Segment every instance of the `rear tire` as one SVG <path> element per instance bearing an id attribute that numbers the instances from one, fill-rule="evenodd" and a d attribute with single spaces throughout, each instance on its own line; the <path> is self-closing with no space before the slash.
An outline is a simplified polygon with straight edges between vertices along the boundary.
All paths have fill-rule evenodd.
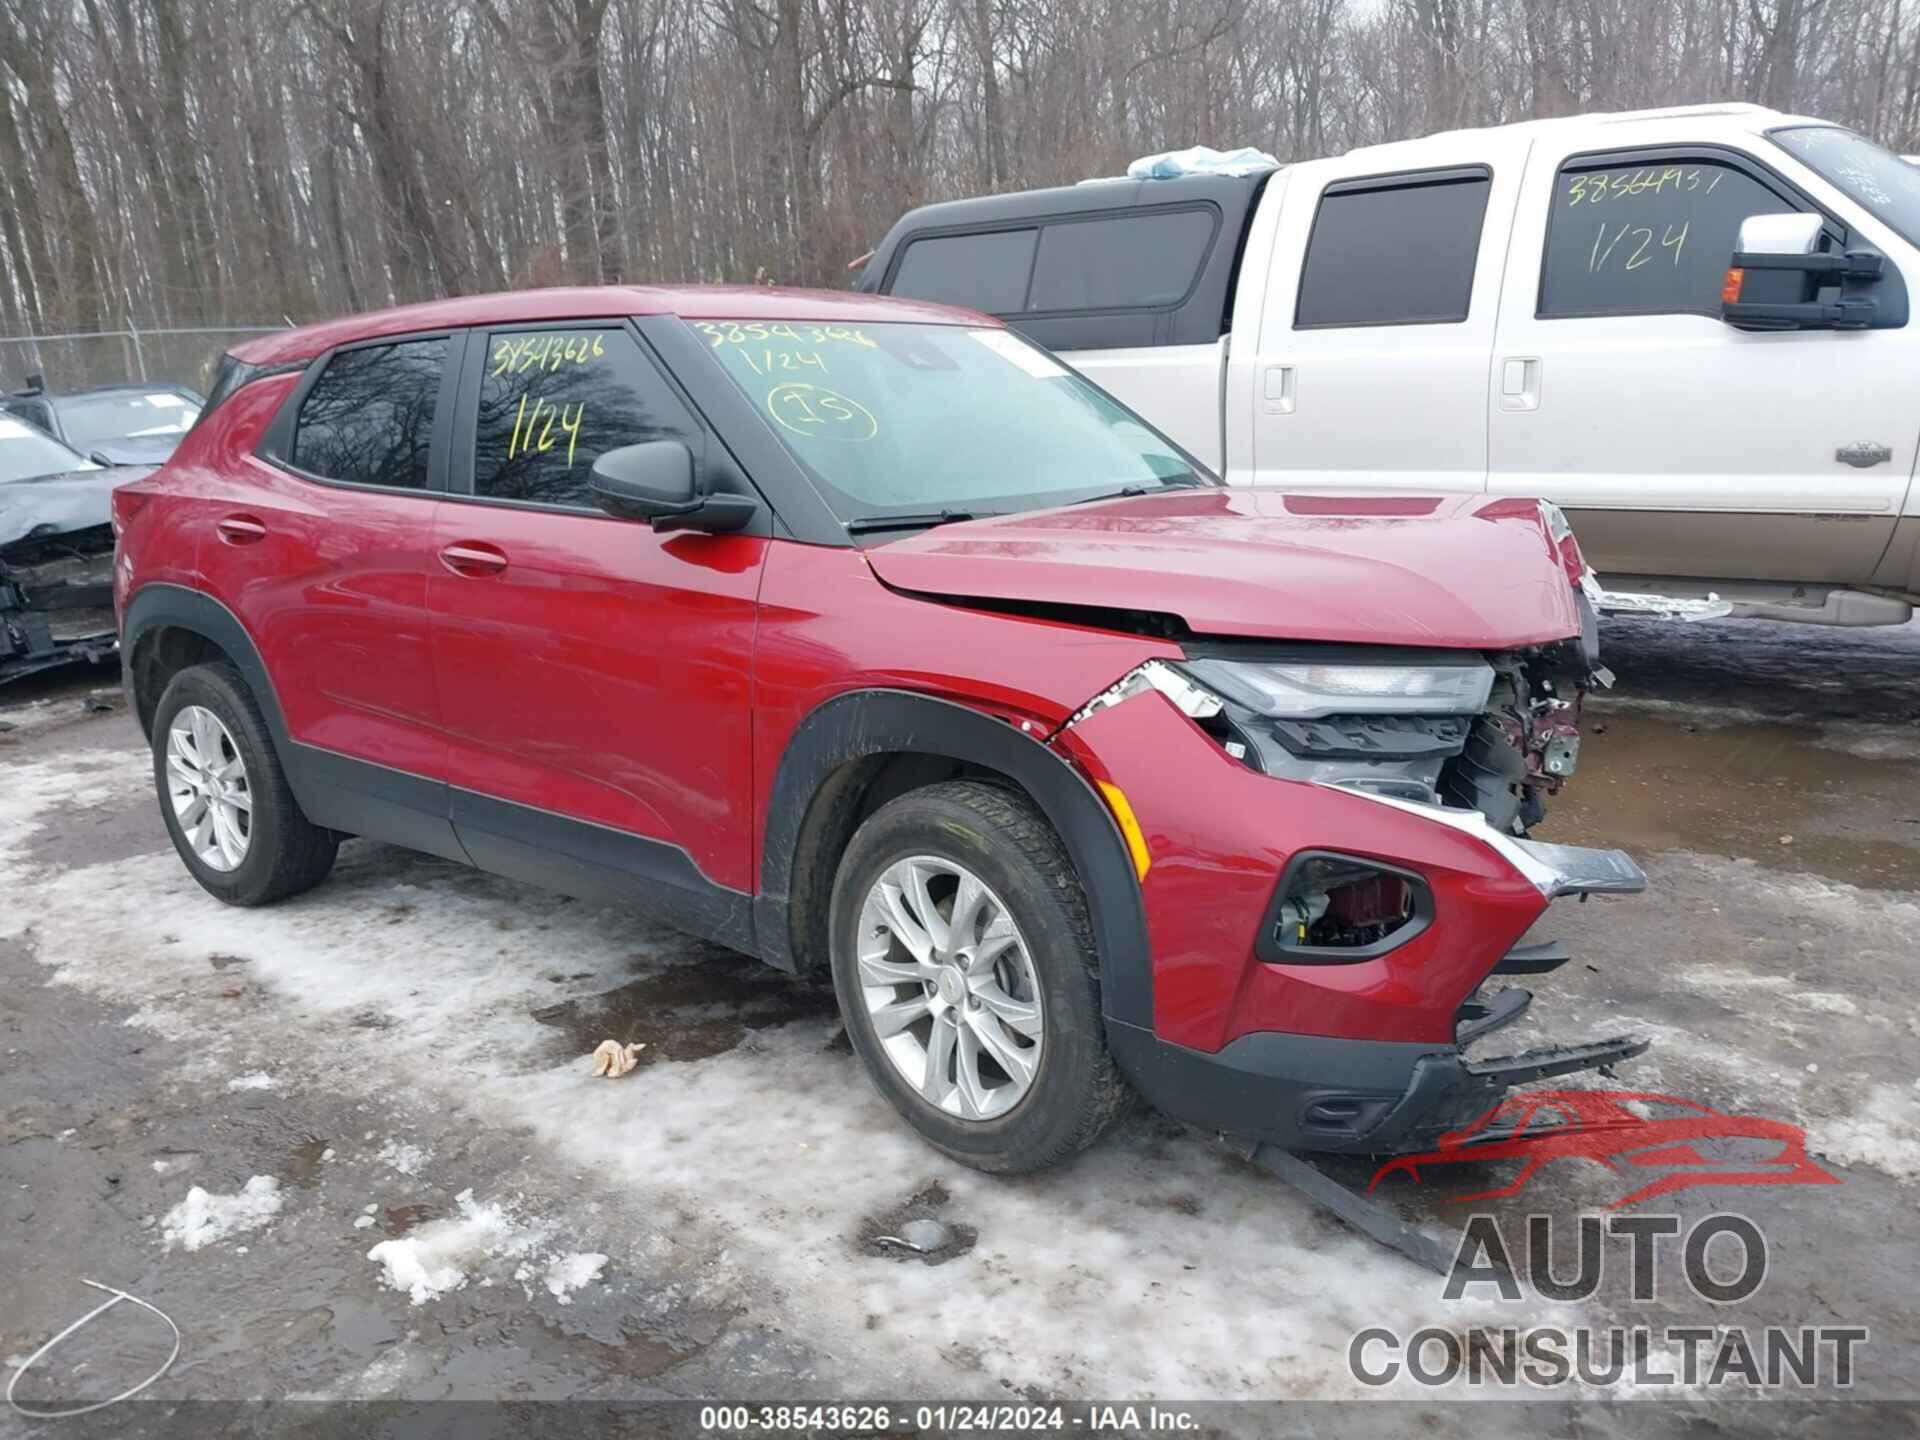
<path id="1" fill-rule="evenodd" d="M 154 714 L 152 737 L 155 781 L 163 819 L 178 853 L 195 880 L 214 897 L 236 906 L 263 905 L 313 888 L 328 875 L 336 856 L 338 836 L 307 821 L 289 787 L 258 704 L 239 673 L 228 664 L 201 664 L 181 671 L 167 684 Z"/>
<path id="2" fill-rule="evenodd" d="M 964 1164 L 994 1174 L 1043 1169 L 1091 1145 L 1125 1108 L 1130 1094 L 1105 1044 L 1097 957 L 1085 893 L 1060 840 L 1035 805 L 1017 792 L 979 781 L 955 781 L 907 793 L 881 808 L 858 828 L 838 867 L 829 922 L 834 986 L 851 1042 L 882 1094 L 931 1145 Z"/>

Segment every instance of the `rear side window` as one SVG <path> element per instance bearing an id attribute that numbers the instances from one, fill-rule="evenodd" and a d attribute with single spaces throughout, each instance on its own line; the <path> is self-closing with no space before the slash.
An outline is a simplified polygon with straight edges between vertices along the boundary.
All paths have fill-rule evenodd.
<path id="1" fill-rule="evenodd" d="M 1190 291 L 1218 224 L 1215 210 L 1193 209 L 1051 225 L 1042 232 L 1027 310 L 1032 312 L 1140 308 L 1175 304 Z"/>
<path id="2" fill-rule="evenodd" d="M 301 362 L 288 362 L 272 365 L 256 365 L 241 360 L 235 355 L 222 352 L 210 358 L 204 369 L 211 371 L 212 376 L 205 398 L 189 429 L 189 434 L 206 422 L 213 412 L 241 388 L 257 379 L 304 369 Z"/>
<path id="3" fill-rule="evenodd" d="M 1720 314 L 1720 292 L 1741 224 L 1749 215 L 1792 212 L 1797 208 L 1743 170 L 1710 161 L 1647 162 L 1564 168 L 1557 177 L 1549 220 L 1538 311 L 1541 318 L 1672 313 Z"/>
<path id="4" fill-rule="evenodd" d="M 52 421 L 50 411 L 46 405 L 38 402 L 18 401 L 5 406 L 6 411 L 43 429 L 50 430 Z"/>
<path id="5" fill-rule="evenodd" d="M 1036 248 L 1037 230 L 1025 229 L 919 239 L 910 243 L 897 269 L 890 293 L 898 296 L 959 305 L 996 314 L 1018 313 L 1024 306 Z"/>
<path id="6" fill-rule="evenodd" d="M 344 483 L 418 489 L 427 487 L 433 422 L 449 345 L 444 337 L 361 347 L 336 353 L 300 403 L 290 461 L 303 472 Z"/>
<path id="7" fill-rule="evenodd" d="M 1334 184 L 1323 193 L 1308 244 L 1297 304 L 1295 328 L 1451 323 L 1466 320 L 1491 179 L 1485 170 L 1428 173 Z"/>
<path id="8" fill-rule="evenodd" d="M 698 423 L 631 334 L 622 329 L 562 328 L 490 334 L 482 374 L 475 441 L 473 491 L 476 496 L 544 505 L 596 509 L 587 489 L 593 463 L 608 450 L 658 439 L 681 439 L 698 454 L 705 440 Z"/>

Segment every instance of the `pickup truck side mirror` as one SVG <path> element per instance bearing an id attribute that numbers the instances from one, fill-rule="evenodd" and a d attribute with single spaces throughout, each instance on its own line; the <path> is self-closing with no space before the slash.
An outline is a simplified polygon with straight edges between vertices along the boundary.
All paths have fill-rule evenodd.
<path id="1" fill-rule="evenodd" d="M 1819 214 L 1785 213 L 1748 216 L 1742 223 L 1722 291 L 1722 319 L 1742 330 L 1861 329 L 1872 326 L 1879 305 L 1867 291 L 1882 275 L 1883 257 L 1870 251 L 1829 252 L 1822 249 L 1825 222 Z M 1822 291 L 1838 287 L 1838 296 L 1822 299 Z"/>
<path id="2" fill-rule="evenodd" d="M 751 521 L 758 508 L 757 500 L 743 495 L 702 491 L 694 458 L 688 446 L 678 439 L 662 439 L 608 450 L 595 461 L 589 479 L 589 493 L 603 511 L 620 518 L 648 521 L 656 532 L 686 529 L 720 533 L 738 531 Z"/>

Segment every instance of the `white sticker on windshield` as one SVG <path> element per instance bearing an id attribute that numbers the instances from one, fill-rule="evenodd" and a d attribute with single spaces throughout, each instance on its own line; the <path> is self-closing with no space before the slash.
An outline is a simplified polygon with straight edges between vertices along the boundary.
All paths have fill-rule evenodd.
<path id="1" fill-rule="evenodd" d="M 151 407 L 165 409 L 178 408 L 186 404 L 184 398 L 177 395 L 162 393 L 157 393 L 147 396 L 147 402 Z"/>
<path id="2" fill-rule="evenodd" d="M 975 340 L 1004 359 L 1009 361 L 1036 378 L 1055 378 L 1067 374 L 1065 369 L 1041 351 L 1023 342 L 1007 331 L 975 329 L 968 332 Z"/>
<path id="3" fill-rule="evenodd" d="M 34 433 L 30 428 L 20 421 L 0 417 L 0 438 L 9 439 L 27 438 Z"/>

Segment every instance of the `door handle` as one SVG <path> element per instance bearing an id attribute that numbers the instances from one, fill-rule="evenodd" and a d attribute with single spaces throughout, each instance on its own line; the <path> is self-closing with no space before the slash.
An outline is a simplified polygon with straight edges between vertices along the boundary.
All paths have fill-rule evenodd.
<path id="1" fill-rule="evenodd" d="M 483 577 L 501 573 L 507 566 L 507 556 L 496 547 L 480 542 L 456 542 L 443 547 L 439 553 L 441 561 L 450 572 L 470 577 Z"/>
<path id="2" fill-rule="evenodd" d="M 1263 404 L 1267 414 L 1289 414 L 1294 412 L 1296 404 L 1295 368 L 1291 366 L 1271 365 L 1265 368 L 1263 379 Z"/>
<path id="3" fill-rule="evenodd" d="M 231 545 L 243 545 L 255 543 L 266 538 L 268 532 L 266 526 L 256 518 L 248 515 L 229 515 L 216 522 L 216 532 L 221 540 Z"/>
<path id="4" fill-rule="evenodd" d="M 1539 408 L 1541 393 L 1541 360 L 1533 357 L 1506 358 L 1503 362 L 1499 401 L 1501 409 L 1509 411 L 1531 411 Z"/>

